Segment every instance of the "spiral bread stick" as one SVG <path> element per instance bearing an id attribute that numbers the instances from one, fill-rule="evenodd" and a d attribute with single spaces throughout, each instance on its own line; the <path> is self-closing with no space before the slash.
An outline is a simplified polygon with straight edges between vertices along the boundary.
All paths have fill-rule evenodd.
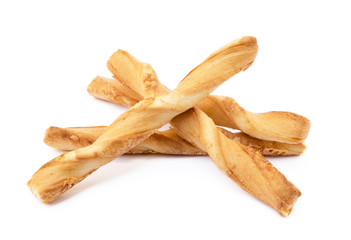
<path id="1" fill-rule="evenodd" d="M 97 140 L 89 146 L 65 153 L 55 158 L 44 165 L 34 174 L 27 184 L 35 196 L 45 203 L 51 202 L 57 198 L 63 193 L 81 181 L 100 167 L 108 163 L 117 157 L 128 151 L 150 136 L 157 129 L 169 122 L 174 117 L 191 108 L 197 104 L 214 90 L 222 83 L 237 73 L 248 68 L 254 60 L 257 53 L 257 45 L 255 37 L 244 37 L 226 45 L 212 54 L 206 60 L 191 71 L 180 83 L 175 90 L 152 99 L 152 95 L 157 95 L 151 91 L 152 84 L 143 89 L 148 94 L 146 98 L 135 105 L 117 118 Z M 144 79 L 151 83 L 154 76 L 149 73 Z"/>
<path id="2" fill-rule="evenodd" d="M 177 135 L 173 129 L 169 129 L 165 131 L 158 131 L 125 154 L 144 154 L 155 153 L 181 155 L 207 155 L 207 153 L 195 147 Z M 73 150 L 91 145 L 101 135 L 106 131 L 107 126 L 97 126 L 95 127 L 72 127 L 66 128 L 50 127 L 45 131 L 44 141 L 47 145 L 60 150 Z M 218 129 L 229 138 L 246 146 L 249 146 L 263 155 L 268 156 L 288 156 L 299 155 L 305 150 L 305 146 L 302 144 L 290 144 L 257 139 L 241 132 L 233 133 L 219 127 Z"/>
<path id="3" fill-rule="evenodd" d="M 283 216 L 287 216 L 291 211 L 294 204 L 297 199 L 301 194 L 299 190 L 291 182 L 260 154 L 251 148 L 231 140 L 219 130 L 211 118 L 198 108 L 195 107 L 173 118 L 171 124 L 176 132 L 183 138 L 208 154 L 219 169 L 223 171 L 242 188 L 277 211 Z M 135 74 L 135 73 L 149 67 L 147 72 L 151 74 L 150 66 L 137 60 L 122 50 L 112 55 L 107 65 L 114 76 L 124 84 L 129 87 L 142 96 L 146 87 L 139 87 L 146 84 L 150 86 L 159 87 L 158 94 L 166 94 L 162 92 L 169 91 L 159 83 L 157 77 L 152 78 L 148 77 L 149 81 L 145 81 L 146 77 L 131 77 L 128 72 Z M 139 76 L 143 76 L 144 74 L 139 72 Z M 212 59 L 211 55 L 208 59 Z M 198 88 L 202 88 L 199 84 Z M 147 92 L 152 95 L 149 91 Z"/>

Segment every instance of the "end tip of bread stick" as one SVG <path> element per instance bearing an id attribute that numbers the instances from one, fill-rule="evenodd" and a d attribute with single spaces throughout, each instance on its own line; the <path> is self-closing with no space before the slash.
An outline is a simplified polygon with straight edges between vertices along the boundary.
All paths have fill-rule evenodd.
<path id="1" fill-rule="evenodd" d="M 256 37 L 252 36 L 245 36 L 240 39 L 239 40 L 240 43 L 250 45 L 257 45 L 257 41 Z"/>
<path id="2" fill-rule="evenodd" d="M 87 92 L 92 95 L 93 92 L 94 94 L 94 90 L 93 90 L 97 81 L 101 78 L 98 74 L 89 84 L 87 88 Z"/>
<path id="3" fill-rule="evenodd" d="M 177 88 L 182 85 L 185 85 L 186 79 L 189 79 L 191 75 L 195 75 L 195 71 L 198 74 L 202 74 L 202 71 L 208 71 L 206 75 L 211 77 L 204 78 L 202 77 L 203 80 L 197 82 L 198 85 L 207 84 L 209 83 L 204 80 L 213 79 L 217 79 L 216 81 L 212 81 L 213 85 L 213 88 L 208 88 L 212 91 L 221 83 L 227 80 L 236 74 L 247 69 L 251 66 L 254 61 L 258 51 L 258 47 L 256 37 L 243 37 L 226 44 L 211 54 L 200 64 L 188 73 L 179 84 Z"/>
<path id="4" fill-rule="evenodd" d="M 129 61 L 129 62 L 134 64 L 138 62 L 137 60 L 126 51 L 121 49 L 118 49 L 117 51 L 112 54 L 106 64 L 107 67 L 110 72 L 114 75 L 117 70 L 114 65 L 113 63 L 116 61 L 118 62 L 121 59 L 125 59 L 126 57 Z"/>
<path id="5" fill-rule="evenodd" d="M 250 62 L 243 67 L 242 70 L 242 71 L 246 71 L 253 63 L 256 56 L 258 50 L 257 39 L 255 37 L 251 36 L 245 36 L 240 39 L 239 40 L 239 44 L 251 47 L 254 51 L 254 57 L 251 62 Z"/>
<path id="6" fill-rule="evenodd" d="M 63 193 L 72 187 L 74 184 L 71 185 L 67 187 L 61 188 L 56 188 L 61 190 L 57 191 L 51 191 L 53 190 L 47 191 L 41 191 L 38 189 L 37 189 L 35 185 L 33 185 L 31 180 L 29 180 L 27 184 L 27 185 L 35 197 L 45 204 L 48 204 L 52 202 L 56 199 Z"/>
<path id="7" fill-rule="evenodd" d="M 255 37 L 251 36 L 245 36 L 243 37 L 235 40 L 226 44 L 216 51 L 214 52 L 209 56 L 208 56 L 206 60 L 209 60 L 228 50 L 228 49 L 232 49 L 234 51 L 245 51 L 249 50 L 253 51 L 254 56 L 256 56 L 258 48 L 257 41 L 257 40 Z M 242 47 L 244 48 L 237 49 L 237 47 Z"/>
<path id="8" fill-rule="evenodd" d="M 286 217 L 292 212 L 294 205 L 299 197 L 301 196 L 301 192 L 296 188 L 296 192 L 295 197 L 294 199 L 290 199 L 285 201 L 286 200 L 283 200 L 281 205 L 278 211 L 281 216 Z"/>
<path id="9" fill-rule="evenodd" d="M 84 139 L 82 140 L 78 135 L 73 132 L 68 130 L 68 129 L 51 126 L 50 127 L 46 129 L 44 136 L 43 141 L 47 146 L 58 149 L 59 150 L 67 151 L 68 150 L 72 150 L 92 144 L 93 141 L 89 141 L 89 139 Z"/>
<path id="10" fill-rule="evenodd" d="M 45 131 L 44 139 L 43 140 L 46 145 L 59 150 L 68 151 L 83 147 L 90 145 L 94 142 L 95 139 L 90 138 L 90 136 L 85 136 L 87 135 L 80 136 L 80 134 L 75 132 L 68 128 L 62 128 L 51 126 Z"/>
<path id="11" fill-rule="evenodd" d="M 35 179 L 34 174 L 32 178 L 32 179 L 27 182 L 27 185 L 35 197 L 45 204 L 48 204 L 52 202 L 65 192 L 71 188 L 77 183 L 81 181 L 80 180 L 72 178 L 65 181 L 60 181 L 50 186 L 49 187 L 44 184 L 38 183 Z"/>
<path id="12" fill-rule="evenodd" d="M 284 147 L 289 154 L 289 155 L 286 156 L 298 156 L 302 154 L 306 149 L 307 148 L 303 143 L 293 144 L 284 144 L 283 142 L 284 146 Z"/>
<path id="13" fill-rule="evenodd" d="M 52 144 L 52 140 L 55 135 L 57 135 L 58 129 L 57 127 L 51 126 L 48 128 L 47 128 L 44 134 L 43 142 L 47 145 L 51 147 L 55 146 Z"/>
<path id="14" fill-rule="evenodd" d="M 45 204 L 49 204 L 47 203 L 51 202 L 46 199 L 41 197 L 41 195 L 32 184 L 32 179 L 28 181 L 27 184 L 27 185 L 34 196 L 43 203 Z"/>
<path id="15" fill-rule="evenodd" d="M 43 165 L 38 171 L 34 173 L 32 177 L 27 183 L 27 185 L 33 194 L 40 200 L 44 203 L 49 203 L 55 200 L 62 194 L 71 188 L 82 180 L 91 173 L 97 169 L 93 168 L 92 170 L 88 167 L 87 169 L 81 168 L 78 172 L 74 170 L 76 166 L 65 165 L 65 162 L 69 162 L 73 163 L 76 158 L 75 152 L 68 152 L 62 154 Z M 80 164 L 77 161 L 76 164 Z"/>

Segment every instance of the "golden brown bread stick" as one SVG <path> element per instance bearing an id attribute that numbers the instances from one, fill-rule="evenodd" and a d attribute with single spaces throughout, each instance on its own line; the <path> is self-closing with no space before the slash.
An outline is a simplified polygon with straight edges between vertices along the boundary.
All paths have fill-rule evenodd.
<path id="1" fill-rule="evenodd" d="M 256 39 L 252 37 L 244 37 L 240 39 L 232 42 L 221 48 L 190 72 L 180 83 L 175 90 L 167 94 L 162 95 L 155 98 L 149 97 L 135 105 L 130 109 L 118 117 L 108 128 L 92 145 L 62 154 L 41 167 L 32 177 L 28 184 L 29 187 L 34 194 L 45 203 L 52 201 L 96 170 L 100 167 L 108 163 L 117 157 L 128 151 L 154 133 L 156 129 L 160 128 L 174 117 L 178 115 L 197 104 L 208 95 L 222 83 L 237 73 L 248 68 L 254 60 L 257 53 L 257 46 Z M 152 82 L 153 75 L 148 73 L 143 80 Z"/>
<path id="2" fill-rule="evenodd" d="M 232 98 L 223 96 L 211 95 L 206 98 L 201 102 L 197 106 L 207 114 L 217 125 L 231 128 L 238 129 L 255 138 L 265 140 L 295 144 L 304 142 L 308 135 L 310 127 L 310 123 L 309 119 L 295 113 L 279 111 L 274 111 L 262 113 L 254 113 L 247 111 L 243 108 Z"/>
<path id="3" fill-rule="evenodd" d="M 286 112 L 272 112 L 255 114 L 247 111 L 238 104 L 232 98 L 212 95 L 205 98 L 198 106 L 202 106 L 212 118 L 216 119 L 220 125 L 227 125 L 226 123 L 232 121 L 232 126 L 236 126 L 232 120 L 236 119 L 238 129 L 246 129 L 246 132 L 251 132 L 251 135 L 260 136 L 262 132 L 270 132 L 270 136 L 279 134 L 279 139 L 286 139 L 286 132 L 295 132 L 299 131 L 303 132 L 307 135 L 310 124 L 309 120 L 297 114 Z M 236 133 L 230 138 L 244 145 L 253 147 L 254 149 L 267 156 L 280 156 L 299 155 L 306 149 L 305 145 L 301 143 L 288 144 L 288 143 L 258 139 L 243 133 Z M 129 102 L 137 101 L 143 97 L 134 92 L 139 98 L 135 98 L 127 92 L 120 90 L 121 94 L 123 98 L 114 99 L 114 91 L 107 90 L 112 86 L 116 89 L 120 89 L 120 85 L 127 87 L 126 85 L 121 84 L 118 79 L 110 79 L 98 76 L 88 85 L 88 92 L 95 97 L 119 104 L 130 106 Z M 124 61 L 128 63 L 136 61 L 127 52 L 121 52 L 127 56 L 129 61 Z M 270 117 L 274 117 L 276 120 L 272 122 L 269 121 Z M 249 121 L 252 125 L 244 125 Z M 227 117 L 228 115 L 232 116 L 229 120 Z M 162 86 L 160 83 L 158 86 Z M 225 114 L 222 112 L 228 112 Z M 254 117 L 249 116 L 254 115 Z M 222 116 L 222 118 L 217 116 Z"/>
<path id="4" fill-rule="evenodd" d="M 171 129 L 164 131 L 158 131 L 125 154 L 161 153 L 162 154 L 191 155 L 207 155 L 207 153 L 195 147 L 176 134 L 173 129 Z M 73 150 L 91 145 L 107 128 L 107 126 L 98 126 L 94 127 L 72 127 L 66 128 L 50 127 L 45 131 L 44 141 L 47 145 L 60 150 Z M 219 128 L 227 137 L 246 146 L 252 147 L 256 151 L 266 156 L 290 156 L 299 155 L 307 148 L 302 144 L 290 144 L 271 141 L 262 140 L 254 138 L 242 132 L 233 133 L 221 128 Z"/>
<path id="5" fill-rule="evenodd" d="M 278 211 L 282 216 L 286 216 L 290 213 L 295 202 L 301 194 L 299 190 L 290 182 L 261 155 L 258 153 L 255 154 L 253 149 L 242 145 L 236 142 L 229 140 L 222 132 L 218 130 L 214 122 L 206 114 L 196 107 L 190 110 L 173 118 L 171 124 L 179 135 L 202 150 L 207 152 L 216 165 L 245 190 Z M 148 90 L 147 93 L 152 96 L 154 94 L 165 94 L 168 90 L 158 81 L 157 77 L 152 78 L 140 77 L 132 77 L 136 74 L 140 76 L 146 75 L 142 71 L 149 73 L 153 72 L 152 67 L 139 61 L 124 51 L 117 51 L 110 59 L 108 63 L 108 67 L 114 76 L 118 79 L 125 85 L 129 87 L 142 96 L 145 94 L 144 89 L 150 89 L 150 87 L 143 87 L 143 85 L 152 86 L 157 89 L 153 92 Z M 201 86 L 196 87 L 201 88 Z"/>
<path id="6" fill-rule="evenodd" d="M 215 121 L 216 125 L 237 129 L 249 135 L 258 139 L 295 144 L 301 143 L 307 138 L 310 127 L 310 121 L 306 118 L 300 115 L 290 112 L 274 111 L 262 113 L 254 113 L 247 111 L 243 108 L 233 99 L 228 97 L 212 95 L 207 97 L 197 105 L 197 106 Z M 126 85 L 121 83 L 119 80 L 124 78 L 126 73 L 120 71 L 122 76 L 118 76 L 116 80 L 106 78 L 98 76 L 92 81 L 88 87 L 88 92 L 94 97 L 115 103 L 130 106 L 144 98 L 134 92 L 134 95 L 128 93 L 132 90 L 125 91 Z M 121 49 L 120 54 L 126 55 L 125 58 L 116 58 L 116 60 L 122 61 L 127 58 L 126 64 L 135 62 L 137 60 Z M 168 90 L 165 86 L 158 82 L 157 87 L 160 93 Z M 131 64 L 126 66 L 126 69 L 133 70 Z M 118 91 L 118 98 L 114 97 Z"/>
<path id="7" fill-rule="evenodd" d="M 172 119 L 171 124 L 179 135 L 197 147 L 207 152 L 219 169 L 223 171 L 243 189 L 270 206 L 277 211 L 282 216 L 288 216 L 292 210 L 293 206 L 297 199 L 301 194 L 297 187 L 293 184 L 268 161 L 260 154 L 251 148 L 235 142 L 226 137 L 222 132 L 218 130 L 212 119 L 199 109 L 195 107 L 180 115 Z"/>
<path id="8" fill-rule="evenodd" d="M 125 154 L 135 154 L 154 153 L 182 155 L 206 155 L 206 153 L 192 145 L 179 136 L 171 129 L 164 131 L 157 131 L 149 137 Z M 73 150 L 91 145 L 101 135 L 107 130 L 107 126 L 98 126 L 96 127 L 72 127 L 68 128 L 50 127 L 45 132 L 44 142 L 49 146 L 62 150 Z"/>

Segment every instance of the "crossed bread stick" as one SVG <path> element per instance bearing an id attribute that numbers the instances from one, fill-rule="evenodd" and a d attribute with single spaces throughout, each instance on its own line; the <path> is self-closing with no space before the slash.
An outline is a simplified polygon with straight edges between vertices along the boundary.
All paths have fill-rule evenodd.
<path id="1" fill-rule="evenodd" d="M 46 203 L 50 202 L 57 198 L 63 193 L 81 181 L 100 167 L 108 163 L 117 157 L 128 151 L 154 133 L 159 128 L 168 123 L 171 119 L 196 105 L 208 95 L 222 83 L 237 73 L 248 68 L 252 63 L 257 53 L 257 45 L 255 37 L 244 37 L 226 45 L 210 55 L 206 60 L 191 71 L 180 83 L 174 91 L 162 95 L 154 98 L 155 92 L 151 94 L 146 94 L 146 98 L 118 117 L 96 141 L 92 145 L 69 152 L 63 154 L 55 158 L 44 165 L 33 175 L 31 180 L 27 183 L 33 194 Z M 277 185 L 280 185 L 280 190 L 284 191 L 287 184 L 287 180 L 281 182 L 276 176 L 280 174 L 274 174 L 273 178 L 278 179 Z M 145 72 L 145 76 L 144 80 L 154 82 L 152 73 Z M 284 202 L 290 201 L 285 197 L 286 193 L 277 193 Z M 275 200 L 267 202 L 275 205 Z M 152 88 L 152 84 L 147 86 Z M 265 193 L 269 195 L 270 191 Z"/>
<path id="2" fill-rule="evenodd" d="M 130 150 L 127 154 L 145 154 L 154 153 L 181 155 L 206 155 L 207 153 L 195 147 L 176 134 L 172 128 L 165 131 L 158 131 Z M 44 141 L 47 145 L 62 150 L 73 150 L 91 145 L 101 135 L 106 131 L 107 127 L 105 126 L 97 126 L 93 127 L 72 127 L 66 128 L 50 127 L 45 131 Z M 242 132 L 232 133 L 222 128 L 218 127 L 227 137 L 246 146 L 249 146 L 263 155 L 268 156 L 290 156 L 302 154 L 306 147 L 302 144 L 290 144 L 263 140 L 254 138 Z"/>
<path id="3" fill-rule="evenodd" d="M 268 161 L 263 156 L 256 152 L 251 148 L 233 141 L 228 138 L 218 129 L 213 120 L 198 108 L 195 107 L 177 116 L 170 122 L 176 132 L 183 138 L 208 154 L 216 165 L 245 190 L 272 207 L 279 212 L 282 216 L 286 216 L 290 213 L 295 202 L 301 194 L 299 190 L 290 182 Z M 120 50 L 112 55 L 107 65 L 114 77 L 130 88 L 141 96 L 146 98 L 150 96 L 161 94 L 166 94 L 169 90 L 159 82 L 155 73 L 150 65 L 140 62 L 126 52 Z M 155 77 L 150 77 L 151 73 Z"/>

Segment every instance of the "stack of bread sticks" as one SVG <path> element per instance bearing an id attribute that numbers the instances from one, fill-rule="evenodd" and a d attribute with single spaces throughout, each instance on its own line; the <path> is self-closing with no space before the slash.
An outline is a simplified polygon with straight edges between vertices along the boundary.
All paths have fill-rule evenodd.
<path id="1" fill-rule="evenodd" d="M 262 113 L 254 113 L 246 111 L 231 97 L 208 95 L 221 84 L 236 74 L 250 67 L 256 56 L 258 49 L 256 37 L 243 37 L 226 45 L 214 52 L 188 74 L 172 92 L 159 81 L 155 72 L 149 64 L 139 61 L 124 50 L 116 51 L 107 62 L 107 66 L 114 77 L 110 78 L 98 76 L 88 85 L 88 91 L 93 97 L 118 104 L 132 107 L 122 114 L 110 126 L 73 127 L 63 128 L 50 126 L 45 133 L 44 142 L 51 147 L 67 151 L 43 165 L 32 177 L 28 185 L 33 194 L 45 203 L 51 202 L 102 166 L 110 162 L 123 154 L 163 154 L 186 155 L 208 155 L 217 166 L 221 170 L 247 192 L 270 206 L 283 216 L 288 216 L 301 193 L 298 188 L 271 164 L 264 156 L 285 156 L 302 154 L 306 147 L 303 143 L 307 136 L 310 128 L 310 120 L 295 113 L 277 111 Z M 169 123 L 171 127 L 167 130 L 161 131 L 156 130 Z M 231 132 L 222 127 L 239 130 L 239 132 Z"/>

